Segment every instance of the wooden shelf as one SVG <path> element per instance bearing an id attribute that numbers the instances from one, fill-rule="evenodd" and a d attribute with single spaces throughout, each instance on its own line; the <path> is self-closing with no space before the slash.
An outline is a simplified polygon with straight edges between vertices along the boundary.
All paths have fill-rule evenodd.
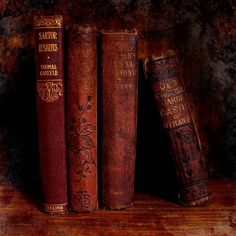
<path id="1" fill-rule="evenodd" d="M 100 210 L 95 213 L 89 214 L 73 214 L 50 216 L 43 213 L 39 210 L 39 199 L 35 191 L 24 191 L 10 187 L 0 187 L 0 235 L 9 236 L 13 235 L 22 236 L 34 235 L 51 236 L 100 235 L 104 236 L 117 235 L 164 235 L 168 236 L 172 235 L 177 236 L 189 235 L 194 236 L 222 235 L 236 236 L 236 183 L 228 180 L 215 180 L 210 182 L 212 194 L 208 205 L 204 207 L 192 208 L 185 208 L 171 202 L 164 200 L 157 196 L 148 194 L 136 194 L 133 208 L 125 210 L 117 211 Z"/>

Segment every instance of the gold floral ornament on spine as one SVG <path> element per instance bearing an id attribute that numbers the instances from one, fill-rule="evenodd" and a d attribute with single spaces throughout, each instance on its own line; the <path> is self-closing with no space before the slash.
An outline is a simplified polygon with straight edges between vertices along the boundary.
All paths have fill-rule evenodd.
<path id="1" fill-rule="evenodd" d="M 35 29 L 40 28 L 62 28 L 63 20 L 62 16 L 58 15 L 56 16 L 52 16 L 50 19 L 49 15 L 46 19 L 44 16 L 36 16 L 34 19 L 34 25 Z"/>
<path id="2" fill-rule="evenodd" d="M 59 97 L 63 95 L 63 87 L 62 82 L 61 80 L 57 81 L 53 80 L 55 81 L 47 81 L 49 82 L 42 81 L 38 81 L 37 84 L 37 90 L 39 95 L 41 99 L 47 102 L 53 102 L 59 99 Z"/>

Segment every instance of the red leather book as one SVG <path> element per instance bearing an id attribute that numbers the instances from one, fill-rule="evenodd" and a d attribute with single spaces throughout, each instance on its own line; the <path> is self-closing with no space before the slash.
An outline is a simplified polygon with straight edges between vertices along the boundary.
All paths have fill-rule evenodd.
<path id="1" fill-rule="evenodd" d="M 208 200 L 209 191 L 205 163 L 197 130 L 193 119 L 181 76 L 180 69 L 176 56 L 174 52 L 166 56 L 154 57 L 150 57 L 146 64 L 148 78 L 151 83 L 152 90 L 156 100 L 157 107 L 161 116 L 164 128 L 168 134 L 170 141 L 175 162 L 177 177 L 179 184 L 179 196 L 183 205 L 192 206 L 203 204 Z"/>
<path id="2" fill-rule="evenodd" d="M 97 38 L 96 27 L 91 25 L 72 25 L 67 27 L 67 113 L 68 150 L 69 172 L 69 190 L 70 206 L 73 211 L 80 212 L 92 212 L 97 210 L 97 140 L 97 45 Z"/>
<path id="3" fill-rule="evenodd" d="M 50 214 L 63 213 L 67 211 L 67 187 L 66 164 L 66 133 L 65 128 L 64 75 L 64 68 L 63 21 L 62 16 L 39 16 L 35 18 L 34 26 L 35 28 L 35 42 L 37 83 L 37 109 L 38 125 L 39 147 L 41 168 L 42 188 L 44 199 L 44 210 Z"/>
<path id="4" fill-rule="evenodd" d="M 101 34 L 101 69 L 102 73 L 101 84 L 101 126 L 102 124 L 101 138 L 102 184 L 102 207 L 109 209 L 119 209 L 128 207 L 132 205 L 134 188 L 134 172 L 136 153 L 136 137 L 137 103 L 137 34 L 135 30 L 125 31 L 103 31 Z"/>

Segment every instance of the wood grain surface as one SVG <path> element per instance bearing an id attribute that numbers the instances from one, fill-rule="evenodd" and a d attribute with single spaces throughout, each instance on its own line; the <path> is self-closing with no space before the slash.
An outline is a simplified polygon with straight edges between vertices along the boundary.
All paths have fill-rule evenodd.
<path id="1" fill-rule="evenodd" d="M 231 236 L 236 235 L 236 183 L 228 180 L 215 180 L 210 182 L 212 193 L 208 206 L 195 208 L 185 208 L 154 195 L 138 193 L 136 194 L 133 208 L 125 210 L 117 211 L 99 210 L 95 213 L 90 214 L 86 213 L 79 214 L 55 215 L 51 216 L 45 214 L 40 211 L 39 206 L 40 199 L 37 191 L 16 189 L 9 187 L 1 187 L 0 192 L 0 236 L 11 236 L 15 235 L 19 236 L 38 235 L 52 236 L 105 235 L 146 235 L 183 236 L 187 235 L 196 236 Z"/>

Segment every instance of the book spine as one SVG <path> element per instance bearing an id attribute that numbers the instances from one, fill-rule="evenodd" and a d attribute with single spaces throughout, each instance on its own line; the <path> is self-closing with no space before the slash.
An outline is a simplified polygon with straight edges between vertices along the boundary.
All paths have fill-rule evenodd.
<path id="1" fill-rule="evenodd" d="M 48 213 L 52 214 L 63 213 L 67 212 L 67 187 L 66 164 L 66 144 L 64 90 L 64 66 L 63 23 L 62 16 L 37 16 L 34 23 L 35 31 L 36 72 L 37 76 L 36 84 L 37 86 L 37 110 L 38 126 L 39 146 L 41 170 L 42 187 L 44 199 L 44 210 Z"/>
<path id="2" fill-rule="evenodd" d="M 137 33 L 132 31 L 117 32 L 105 31 L 101 33 L 101 69 L 102 73 L 101 86 L 101 117 L 102 127 L 101 136 L 102 181 L 102 207 L 109 209 L 120 209 L 128 207 L 132 205 L 134 188 L 134 174 L 136 151 L 137 95 Z"/>
<path id="3" fill-rule="evenodd" d="M 73 211 L 80 212 L 91 212 L 96 211 L 98 206 L 97 181 L 97 38 L 96 27 L 91 25 L 72 25 L 67 28 L 67 46 L 68 50 L 67 55 L 67 86 L 67 119 L 68 141 L 69 178 L 70 207 Z"/>
<path id="4" fill-rule="evenodd" d="M 205 163 L 197 130 L 194 123 L 181 76 L 180 70 L 176 55 L 150 59 L 148 65 L 148 76 L 151 82 L 151 86 L 156 100 L 158 109 L 160 113 L 164 127 L 168 132 L 172 146 L 173 155 L 176 163 L 176 171 L 180 189 L 179 197 L 183 205 L 190 206 L 199 205 L 207 201 L 209 193 L 209 191 Z"/>

